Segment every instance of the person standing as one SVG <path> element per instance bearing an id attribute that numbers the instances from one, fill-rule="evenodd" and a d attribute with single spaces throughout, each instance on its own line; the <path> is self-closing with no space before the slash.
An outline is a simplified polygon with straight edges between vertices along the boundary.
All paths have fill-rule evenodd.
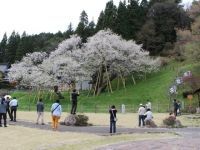
<path id="1" fill-rule="evenodd" d="M 61 116 L 62 110 L 62 106 L 61 108 L 60 101 L 58 100 L 56 100 L 56 102 L 52 104 L 51 110 L 52 116 L 52 128 L 55 130 L 59 129 L 58 128 L 58 122 Z"/>
<path id="2" fill-rule="evenodd" d="M 176 118 L 177 115 L 177 111 L 179 107 L 177 102 L 175 98 L 174 100 L 174 104 L 173 102 L 174 108 L 174 114 Z"/>
<path id="3" fill-rule="evenodd" d="M 177 104 L 178 104 L 177 115 L 181 115 L 181 103 L 178 99 Z"/>
<path id="4" fill-rule="evenodd" d="M 71 94 L 71 104 L 72 102 L 71 114 L 76 114 L 77 104 L 77 100 L 78 102 L 77 98 L 79 95 L 79 90 L 77 93 L 76 89 L 73 89 L 73 92 Z"/>
<path id="5" fill-rule="evenodd" d="M 18 104 L 18 99 L 17 101 L 16 97 L 12 97 L 14 98 L 10 101 L 9 105 L 11 109 L 11 121 L 12 121 L 16 122 L 16 115 Z"/>
<path id="6" fill-rule="evenodd" d="M 149 109 L 151 110 L 152 109 L 151 104 L 152 103 L 148 100 L 147 99 L 146 110 Z"/>
<path id="7" fill-rule="evenodd" d="M 117 111 L 115 107 L 115 105 L 112 105 L 110 109 L 109 108 L 110 118 L 110 133 L 116 133 L 116 120 L 117 122 L 116 115 Z"/>
<path id="8" fill-rule="evenodd" d="M 36 124 L 39 124 L 39 120 L 41 117 L 41 124 L 44 125 L 44 102 L 43 104 L 42 99 L 38 99 L 40 100 L 38 101 L 36 106 L 37 108 L 37 116 L 38 114 Z"/>
<path id="9" fill-rule="evenodd" d="M 144 123 L 145 116 L 144 115 L 146 111 L 145 106 L 144 107 L 141 103 L 140 106 L 138 110 L 139 120 L 139 126 L 138 124 L 139 128 L 141 126 L 143 125 L 144 127 L 145 125 L 145 121 Z M 141 120 L 142 121 L 142 125 L 141 124 Z"/>
<path id="10" fill-rule="evenodd" d="M 2 127 L 2 121 L 1 123 L 3 117 L 4 123 L 4 127 L 7 127 L 6 118 L 6 109 L 7 105 L 5 101 L 5 98 L 1 98 L 0 103 L 0 127 Z"/>
<path id="11" fill-rule="evenodd" d="M 12 116 L 11 118 L 11 113 L 9 104 L 10 102 L 10 98 L 8 97 L 7 96 L 5 101 L 7 105 L 6 110 L 6 115 L 7 113 L 11 121 Z M 7 116 L 6 117 L 7 119 Z"/>

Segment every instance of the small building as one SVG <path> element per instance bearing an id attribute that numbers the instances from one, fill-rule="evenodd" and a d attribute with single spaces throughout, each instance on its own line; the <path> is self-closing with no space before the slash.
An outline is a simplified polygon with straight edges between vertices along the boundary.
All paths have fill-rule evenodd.
<path id="1" fill-rule="evenodd" d="M 0 71 L 3 75 L 4 78 L 3 79 L 4 81 L 8 81 L 8 76 L 7 75 L 9 67 L 9 64 L 7 63 L 0 63 Z"/>

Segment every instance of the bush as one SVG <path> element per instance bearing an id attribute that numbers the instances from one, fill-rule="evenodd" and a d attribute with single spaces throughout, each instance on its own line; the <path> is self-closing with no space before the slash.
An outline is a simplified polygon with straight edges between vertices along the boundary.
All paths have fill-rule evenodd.
<path id="1" fill-rule="evenodd" d="M 182 93 L 183 97 L 183 98 L 187 98 L 189 94 L 190 95 L 193 93 L 190 91 L 185 91 Z"/>
<path id="2" fill-rule="evenodd" d="M 163 122 L 163 124 L 167 126 L 168 127 L 176 128 L 180 128 L 183 127 L 183 126 L 180 121 L 181 120 L 177 120 L 175 116 L 169 116 L 169 117 L 164 119 Z"/>
<path id="3" fill-rule="evenodd" d="M 77 115 L 75 116 L 76 120 L 75 126 L 87 126 L 88 124 L 88 119 L 90 119 L 86 116 L 84 115 Z"/>
<path id="4" fill-rule="evenodd" d="M 176 122 L 176 118 L 173 116 L 169 116 L 169 117 L 164 119 L 163 122 L 164 125 L 171 126 L 173 127 L 174 126 Z"/>
<path id="5" fill-rule="evenodd" d="M 186 107 L 180 111 L 184 112 L 182 113 L 186 113 L 195 114 L 197 110 L 196 109 L 196 108 L 192 106 L 187 106 L 189 107 Z"/>

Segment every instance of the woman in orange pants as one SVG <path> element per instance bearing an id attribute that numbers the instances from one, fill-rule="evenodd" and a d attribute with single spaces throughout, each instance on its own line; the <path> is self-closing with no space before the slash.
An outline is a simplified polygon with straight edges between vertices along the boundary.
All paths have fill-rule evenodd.
<path id="1" fill-rule="evenodd" d="M 55 130 L 59 129 L 58 128 L 58 122 L 61 116 L 62 110 L 62 106 L 61 108 L 60 101 L 58 100 L 56 100 L 56 102 L 52 104 L 51 110 L 52 116 L 52 128 Z"/>

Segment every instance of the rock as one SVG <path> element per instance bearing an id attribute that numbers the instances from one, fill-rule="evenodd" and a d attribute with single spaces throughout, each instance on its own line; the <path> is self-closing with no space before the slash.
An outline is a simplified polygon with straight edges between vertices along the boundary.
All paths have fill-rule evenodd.
<path id="1" fill-rule="evenodd" d="M 76 120 L 75 115 L 70 114 L 70 115 L 65 118 L 64 123 L 65 125 L 70 126 L 74 126 L 76 122 Z"/>
<path id="2" fill-rule="evenodd" d="M 70 114 L 70 115 L 66 117 L 64 121 L 64 125 L 71 126 L 85 126 L 89 125 L 88 122 L 88 117 L 84 115 L 76 115 Z"/>

